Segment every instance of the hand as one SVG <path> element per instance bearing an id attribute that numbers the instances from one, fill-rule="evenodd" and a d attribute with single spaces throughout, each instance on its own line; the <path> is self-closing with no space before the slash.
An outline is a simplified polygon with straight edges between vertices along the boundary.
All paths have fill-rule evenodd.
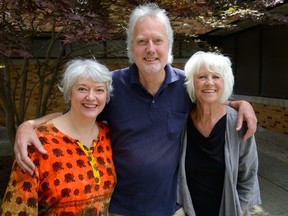
<path id="1" fill-rule="evenodd" d="M 257 127 L 257 118 L 254 111 L 252 106 L 249 102 L 243 101 L 237 101 L 238 103 L 238 116 L 236 130 L 239 131 L 242 127 L 243 122 L 246 121 L 248 129 L 243 137 L 243 139 L 244 141 L 251 137 L 256 131 Z M 237 102 L 235 101 L 231 102 L 233 103 Z M 234 103 L 233 106 L 234 108 Z"/>
<path id="2" fill-rule="evenodd" d="M 29 145 L 34 145 L 42 154 L 46 154 L 47 153 L 45 149 L 43 147 L 36 134 L 36 133 L 33 128 L 33 121 L 31 120 L 23 123 L 18 127 L 15 140 L 14 149 L 15 157 L 18 164 L 23 170 L 24 172 L 28 172 L 32 175 L 33 175 L 35 167 L 34 163 L 31 160 L 28 156 L 28 152 L 27 149 Z"/>

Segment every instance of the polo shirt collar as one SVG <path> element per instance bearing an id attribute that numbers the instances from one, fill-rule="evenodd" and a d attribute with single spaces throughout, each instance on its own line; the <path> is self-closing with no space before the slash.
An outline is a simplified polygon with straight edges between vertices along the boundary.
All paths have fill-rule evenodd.
<path id="1" fill-rule="evenodd" d="M 179 74 L 177 73 L 176 72 L 170 64 L 168 64 L 165 66 L 165 70 L 166 74 L 165 79 L 163 84 L 165 84 L 167 85 L 176 81 L 179 80 Z M 130 72 L 130 76 L 131 84 L 140 84 L 139 79 L 138 68 L 135 63 L 131 65 L 129 70 Z"/>

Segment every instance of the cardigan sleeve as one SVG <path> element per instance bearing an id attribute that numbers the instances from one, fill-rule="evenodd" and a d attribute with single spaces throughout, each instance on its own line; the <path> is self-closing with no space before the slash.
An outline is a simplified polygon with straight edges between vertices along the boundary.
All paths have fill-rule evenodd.
<path id="1" fill-rule="evenodd" d="M 246 141 L 243 141 L 241 138 L 239 149 L 239 165 L 237 185 L 237 189 L 242 210 L 243 209 L 250 209 L 254 205 L 261 203 L 260 198 L 260 192 L 258 180 L 258 157 L 256 144 L 255 137 L 253 136 Z M 239 135 L 242 137 L 243 132 Z M 244 132 L 246 129 L 244 127 Z"/>
<path id="2" fill-rule="evenodd" d="M 226 146 L 227 150 L 226 155 L 228 159 L 228 164 L 226 164 L 226 168 L 229 173 L 230 179 L 227 179 L 227 182 L 231 181 L 230 183 L 232 187 L 230 193 L 230 199 L 235 198 L 239 203 L 239 208 L 246 210 L 244 215 L 249 215 L 249 209 L 257 204 L 261 204 L 259 183 L 258 180 L 258 158 L 256 142 L 254 135 L 245 142 L 242 138 L 247 129 L 247 125 L 244 123 L 240 131 L 236 131 L 236 124 L 238 115 L 236 110 L 235 110 L 227 106 L 227 118 L 226 135 L 227 133 L 226 142 Z M 226 200 L 226 207 L 231 202 Z M 235 185 L 235 191 L 232 189 Z"/>

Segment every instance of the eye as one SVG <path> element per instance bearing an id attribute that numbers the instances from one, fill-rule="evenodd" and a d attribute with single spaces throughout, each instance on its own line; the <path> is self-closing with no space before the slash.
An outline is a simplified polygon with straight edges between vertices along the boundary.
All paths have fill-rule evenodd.
<path id="1" fill-rule="evenodd" d="M 105 93 L 106 92 L 105 88 L 98 88 L 100 89 L 96 89 L 95 92 L 99 94 L 101 93 Z"/>
<path id="2" fill-rule="evenodd" d="M 137 44 L 140 45 L 145 45 L 147 42 L 147 40 L 141 39 L 137 41 Z"/>
<path id="3" fill-rule="evenodd" d="M 81 87 L 79 87 L 78 90 L 80 92 L 86 92 L 87 90 L 87 88 Z"/>
<path id="4" fill-rule="evenodd" d="M 204 75 L 200 75 L 199 77 L 198 75 L 198 79 L 202 80 L 206 80 L 207 78 L 208 77 Z"/>
<path id="5" fill-rule="evenodd" d="M 159 38 L 155 40 L 155 44 L 159 44 L 158 45 L 162 43 L 163 41 L 163 39 Z"/>
<path id="6" fill-rule="evenodd" d="M 211 78 L 216 79 L 221 79 L 221 76 L 217 75 L 213 75 L 213 77 Z"/>

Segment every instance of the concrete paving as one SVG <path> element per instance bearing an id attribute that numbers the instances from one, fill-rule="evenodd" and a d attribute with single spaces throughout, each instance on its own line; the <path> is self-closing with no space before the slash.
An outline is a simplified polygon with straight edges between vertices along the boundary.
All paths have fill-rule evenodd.
<path id="1" fill-rule="evenodd" d="M 251 211 L 251 215 L 256 216 L 288 216 L 288 163 L 286 163 L 268 155 L 260 152 L 259 152 L 259 172 L 258 172 L 261 194 L 262 204 L 254 207 Z"/>

